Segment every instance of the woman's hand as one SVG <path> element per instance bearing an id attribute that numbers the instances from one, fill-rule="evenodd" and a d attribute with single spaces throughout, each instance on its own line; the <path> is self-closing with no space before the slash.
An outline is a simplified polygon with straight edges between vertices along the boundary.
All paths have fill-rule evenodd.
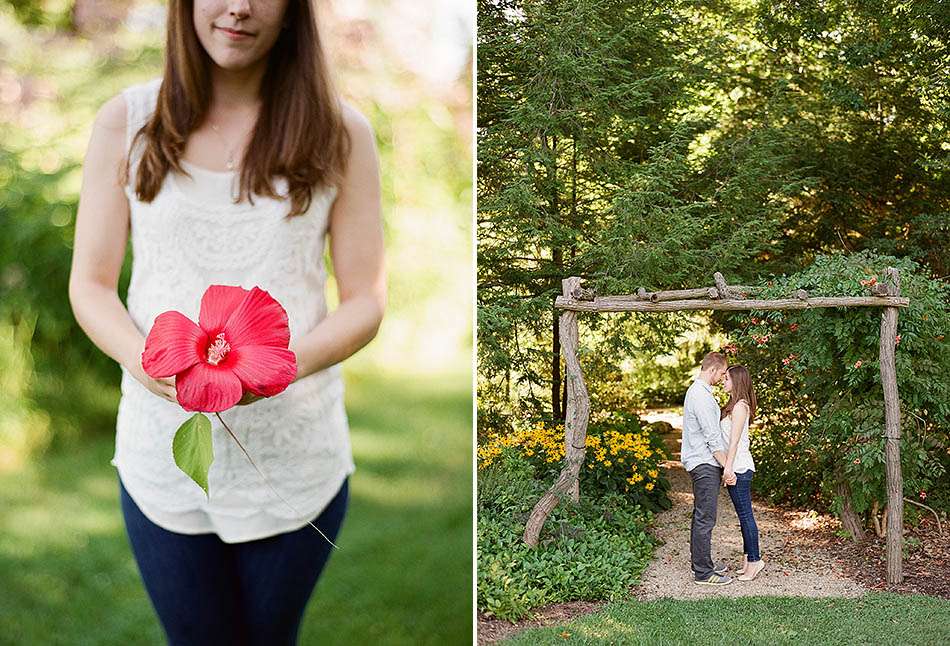
<path id="1" fill-rule="evenodd" d="M 723 480 L 722 479 L 723 485 L 730 486 L 735 485 L 737 481 L 737 477 L 733 471 L 734 467 L 731 462 L 727 462 L 724 467 Z"/>
<path id="2" fill-rule="evenodd" d="M 175 384 L 175 377 L 160 378 L 156 379 L 149 376 L 145 371 L 141 364 L 140 358 L 137 363 L 128 369 L 129 373 L 147 389 L 154 394 L 173 403 L 178 403 L 177 398 L 177 392 Z"/>
<path id="3" fill-rule="evenodd" d="M 133 358 L 126 358 L 122 365 L 132 376 L 148 390 L 154 394 L 170 402 L 177 403 L 177 393 L 174 376 L 155 379 L 147 374 L 142 364 L 142 357 L 145 346 L 145 339 L 140 336 L 137 345 L 137 350 Z"/>

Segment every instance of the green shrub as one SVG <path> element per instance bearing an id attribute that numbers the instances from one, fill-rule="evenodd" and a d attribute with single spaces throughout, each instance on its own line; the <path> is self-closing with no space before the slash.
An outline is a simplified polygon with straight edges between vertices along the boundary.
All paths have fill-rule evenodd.
<path id="1" fill-rule="evenodd" d="M 841 502 L 835 485 L 847 483 L 854 508 L 860 514 L 886 503 L 884 456 L 884 403 L 878 362 L 881 309 L 863 307 L 756 313 L 738 318 L 738 328 L 734 333 L 735 345 L 726 349 L 738 355 L 733 360 L 749 366 L 759 398 L 760 415 L 752 434 L 752 450 L 757 463 L 757 486 L 774 500 L 802 505 L 815 504 L 836 508 Z M 901 294 L 910 298 L 910 306 L 899 310 L 896 364 L 901 410 L 901 449 L 905 496 L 919 498 L 935 491 L 937 500 L 945 500 L 948 436 L 950 421 L 950 314 L 947 309 L 950 290 L 945 282 L 929 277 L 912 261 L 863 252 L 858 254 L 821 256 L 807 269 L 795 275 L 775 279 L 764 297 L 774 297 L 804 288 L 812 295 L 866 295 L 869 284 L 881 280 L 884 268 L 891 265 L 900 271 Z"/>
<path id="2" fill-rule="evenodd" d="M 482 470 L 479 477 L 477 534 L 478 554 L 478 609 L 488 615 L 513 620 L 526 616 L 531 609 L 544 604 L 572 600 L 613 598 L 623 594 L 636 582 L 652 556 L 654 542 L 645 529 L 651 515 L 622 495 L 614 494 L 602 497 L 583 495 L 579 505 L 563 500 L 550 515 L 542 531 L 538 548 L 530 548 L 521 541 L 527 516 L 548 485 L 533 478 L 534 468 L 517 449 L 506 447 L 492 464 Z"/>

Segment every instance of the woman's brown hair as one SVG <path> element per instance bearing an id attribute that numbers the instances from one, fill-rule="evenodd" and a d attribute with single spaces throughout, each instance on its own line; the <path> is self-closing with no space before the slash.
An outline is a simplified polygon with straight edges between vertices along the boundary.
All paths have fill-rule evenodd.
<path id="1" fill-rule="evenodd" d="M 721 412 L 721 420 L 730 414 L 738 400 L 745 400 L 749 408 L 749 422 L 751 423 L 754 418 L 757 404 L 756 396 L 753 388 L 749 372 L 745 366 L 739 365 L 728 367 L 727 371 L 732 382 L 732 389 L 729 400 Z"/>
<path id="2" fill-rule="evenodd" d="M 337 182 L 344 171 L 350 143 L 342 118 L 341 108 L 333 90 L 325 55 L 322 47 L 312 0 L 289 0 L 284 19 L 285 26 L 269 53 L 266 70 L 261 83 L 261 106 L 259 116 L 241 166 L 239 202 L 246 197 L 253 204 L 252 193 L 280 199 L 271 182 L 274 176 L 285 176 L 291 201 L 290 216 L 305 213 L 311 204 L 313 188 Z M 180 162 L 188 136 L 203 122 L 211 102 L 210 57 L 198 39 L 194 25 L 192 0 L 169 0 L 164 74 L 154 115 L 135 135 L 132 146 L 142 136 L 146 143 L 136 178 L 135 191 L 140 201 L 151 202 L 158 193 L 167 173 L 172 169 L 185 174 Z M 127 160 L 122 181 L 128 183 L 130 170 Z"/>

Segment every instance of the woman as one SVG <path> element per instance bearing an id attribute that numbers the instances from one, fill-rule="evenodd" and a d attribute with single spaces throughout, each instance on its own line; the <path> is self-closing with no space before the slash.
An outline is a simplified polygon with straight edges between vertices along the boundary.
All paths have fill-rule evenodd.
<path id="1" fill-rule="evenodd" d="M 748 371 L 743 365 L 728 367 L 724 381 L 724 388 L 729 395 L 729 400 L 721 412 L 721 430 L 723 443 L 728 449 L 723 478 L 739 518 L 743 541 L 743 564 L 737 578 L 741 581 L 752 581 L 766 566 L 759 553 L 758 531 L 751 504 L 751 483 L 755 469 L 750 450 L 748 429 L 756 408 L 756 398 Z"/>
<path id="2" fill-rule="evenodd" d="M 168 15 L 164 76 L 126 89 L 99 110 L 85 157 L 69 290 L 76 319 L 94 343 L 123 367 L 115 455 L 121 506 L 130 543 L 146 588 L 170 644 L 293 644 L 307 603 L 332 547 L 309 524 L 310 520 L 334 541 L 347 508 L 349 475 L 354 471 L 339 363 L 368 343 L 376 334 L 386 302 L 378 165 L 373 132 L 364 117 L 333 93 L 310 0 L 170 0 Z M 214 458 L 209 475 L 210 498 L 172 461 L 172 435 L 188 415 L 177 403 L 174 378 L 151 380 L 141 366 L 145 337 L 158 313 L 174 309 L 197 321 L 200 298 L 210 284 L 260 286 L 285 307 L 298 366 L 295 383 L 273 399 L 248 398 L 222 415 L 289 506 L 278 500 L 223 429 L 214 426 Z M 340 305 L 327 314 L 323 256 L 327 234 Z M 125 309 L 116 289 L 130 230 L 134 261 Z"/>

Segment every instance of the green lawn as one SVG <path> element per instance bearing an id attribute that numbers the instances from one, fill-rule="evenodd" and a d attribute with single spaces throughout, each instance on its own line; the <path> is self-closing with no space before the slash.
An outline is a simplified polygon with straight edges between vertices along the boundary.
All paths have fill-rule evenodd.
<path id="1" fill-rule="evenodd" d="M 468 375 L 433 378 L 372 375 L 347 373 L 347 400 L 357 472 L 352 476 L 350 511 L 338 541 L 343 549 L 333 555 L 310 603 L 301 632 L 300 644 L 421 644 L 470 643 L 472 610 L 471 443 L 471 383 Z M 139 577 L 128 545 L 118 501 L 116 472 L 109 462 L 114 444 L 111 433 L 99 433 L 83 441 L 82 448 L 58 451 L 13 472 L 0 473 L 0 644 L 161 644 L 162 634 Z"/>
<path id="2" fill-rule="evenodd" d="M 725 598 L 691 601 L 662 600 L 653 602 L 630 601 L 611 604 L 600 611 L 564 625 L 526 631 L 503 643 L 508 644 L 641 644 L 650 646 L 672 644 L 796 644 L 848 645 L 857 644 L 932 645 L 950 643 L 950 601 L 924 596 L 907 596 L 879 593 L 871 593 L 859 599 L 810 599 L 773 597 Z"/>

